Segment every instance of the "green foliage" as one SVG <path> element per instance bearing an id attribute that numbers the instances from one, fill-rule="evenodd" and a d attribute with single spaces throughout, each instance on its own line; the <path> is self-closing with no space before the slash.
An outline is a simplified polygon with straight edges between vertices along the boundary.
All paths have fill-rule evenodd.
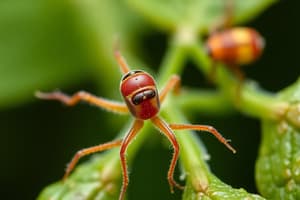
<path id="1" fill-rule="evenodd" d="M 172 74 L 182 75 L 187 61 L 191 61 L 206 78 L 211 69 L 211 61 L 204 51 L 202 40 L 207 32 L 224 17 L 224 0 L 188 0 L 184 1 L 172 0 L 129 0 L 125 1 L 101 0 L 47 1 L 27 0 L 26 2 L 8 1 L 0 1 L 0 25 L 2 30 L 0 36 L 0 107 L 14 106 L 32 99 L 34 91 L 40 89 L 44 90 L 76 84 L 89 77 L 101 91 L 101 96 L 117 96 L 120 76 L 112 54 L 113 45 L 117 38 L 128 62 L 134 68 L 151 68 L 140 60 L 141 35 L 146 34 L 153 26 L 168 33 L 169 41 L 164 58 L 156 75 L 158 85 L 162 86 Z M 247 80 L 241 89 L 241 98 L 236 102 L 236 89 L 239 83 L 228 70 L 219 68 L 216 77 L 217 91 L 205 90 L 198 88 L 191 90 L 185 88 L 179 96 L 170 96 L 163 105 L 161 114 L 169 123 L 189 123 L 183 113 L 198 114 L 205 111 L 213 116 L 218 115 L 226 116 L 236 109 L 242 113 L 262 120 L 262 130 L 263 138 L 256 167 L 256 177 L 257 185 L 263 197 L 249 193 L 244 189 L 236 189 L 217 178 L 210 169 L 206 161 L 207 153 L 201 141 L 189 131 L 175 133 L 181 148 L 180 166 L 186 178 L 186 186 L 182 199 L 187 200 L 201 199 L 228 200 L 249 199 L 298 199 L 300 194 L 299 189 L 299 129 L 300 81 L 277 95 L 262 90 L 252 81 Z M 60 181 L 45 187 L 38 197 L 39 200 L 100 199 L 106 200 L 117 199 L 122 178 L 118 148 L 103 154 L 97 155 L 92 159 L 79 165 L 65 183 Z M 243 24 L 256 17 L 277 1 L 273 0 L 235 0 L 234 13 L 234 24 Z M 133 162 L 139 149 L 144 145 L 154 130 L 147 122 L 138 138 L 130 146 L 127 153 L 128 164 Z M 127 124 L 117 137 L 122 137 L 130 124 Z"/>
<path id="2" fill-rule="evenodd" d="M 193 135 L 188 132 L 184 133 L 176 133 L 176 135 L 181 147 L 181 163 L 186 174 L 188 174 L 187 181 L 189 183 L 184 194 L 184 199 L 194 199 L 194 195 L 198 198 L 200 192 L 204 198 L 214 199 L 240 199 L 245 198 L 264 199 L 258 196 L 249 194 L 243 189 L 236 190 L 220 181 L 212 175 L 205 162 L 205 153 L 202 146 Z M 193 1 L 182 4 L 178 2 L 138 1 L 129 1 L 129 5 L 133 6 L 140 5 L 139 9 L 149 9 L 142 13 L 150 13 L 162 22 L 164 27 L 173 29 L 176 36 L 176 30 L 180 31 L 180 27 L 189 27 L 193 30 L 190 34 L 196 38 L 199 30 L 204 29 L 208 29 L 210 24 L 218 18 L 223 15 L 220 8 L 220 2 L 204 1 Z M 200 69 L 207 73 L 210 66 L 208 59 L 205 55 L 204 50 L 193 43 L 185 43 L 181 41 L 182 37 L 178 35 L 171 44 L 166 57 L 162 63 L 158 80 L 158 84 L 161 85 L 174 73 L 180 73 L 184 65 L 184 60 L 190 57 L 194 58 Z M 95 194 L 95 189 L 91 189 L 90 192 L 81 191 L 81 187 L 75 187 L 67 191 L 60 196 L 60 190 L 64 191 L 68 188 L 69 182 L 64 185 L 54 185 L 47 189 L 41 194 L 40 199 L 45 199 L 58 195 L 62 199 L 70 199 L 74 191 L 76 193 L 85 194 L 86 199 L 91 199 L 104 191 L 102 187 Z M 164 117 L 169 121 L 181 123 L 186 121 L 181 112 L 178 110 L 176 100 L 169 98 L 163 110 Z M 235 96 L 232 88 L 236 88 L 237 81 L 229 77 L 227 72 L 222 72 L 224 73 L 217 77 L 222 89 L 231 91 L 229 96 Z M 143 137 L 139 137 L 131 149 L 128 153 L 128 157 L 130 160 L 134 158 L 135 153 L 150 132 L 148 126 L 143 129 Z M 250 93 L 241 99 L 241 103 L 249 107 L 253 101 L 257 103 L 257 99 L 261 99 L 254 88 L 254 92 Z M 81 185 L 81 179 L 73 178 L 82 176 L 76 170 L 69 181 L 73 184 L 77 185 Z M 88 10 L 87 16 L 94 16 L 93 11 L 97 4 L 85 4 L 84 10 Z M 110 171 L 110 175 L 116 174 L 120 176 L 120 168 L 113 167 L 115 170 Z M 266 6 L 266 2 L 258 1 L 256 6 Z M 259 104 L 269 108 L 264 98 Z M 110 159 L 114 160 L 118 158 L 118 154 L 111 154 Z M 239 9 L 246 8 L 243 3 L 237 3 Z M 218 8 L 214 15 L 210 11 L 213 7 Z M 203 17 L 208 11 L 214 17 Z M 262 107 L 258 107 L 255 113 L 260 113 Z M 238 11 L 236 19 L 242 18 Z M 204 107 L 196 101 L 199 104 L 193 107 Z M 87 7 L 93 5 L 93 9 L 87 9 Z M 271 116 L 274 108 L 270 108 Z M 251 14 L 252 7 L 247 11 Z M 97 172 L 102 176 L 101 170 Z M 88 179 L 88 185 L 92 182 Z M 203 98 L 200 93 L 199 99 Z M 247 13 L 245 9 L 242 14 Z M 202 10 L 207 12 L 198 12 Z M 92 174 L 92 171 L 86 173 Z"/>
<path id="3" fill-rule="evenodd" d="M 117 199 L 120 186 L 119 173 L 110 173 L 113 171 L 119 172 L 119 170 L 112 166 L 120 167 L 118 164 L 118 159 L 111 159 L 113 158 L 117 158 L 114 154 L 119 154 L 116 150 L 108 153 L 100 157 L 96 157 L 93 159 L 77 168 L 73 175 L 64 183 L 60 182 L 55 183 L 46 188 L 41 194 L 38 199 L 43 200 L 43 199 L 47 200 L 50 196 L 52 200 L 67 199 L 85 199 L 110 200 Z M 113 174 L 113 176 L 110 175 Z"/>
<path id="4" fill-rule="evenodd" d="M 33 92 L 39 89 L 54 88 L 78 82 L 84 79 L 91 74 L 95 74 L 95 80 L 100 86 L 108 91 L 111 87 L 110 85 L 119 82 L 119 72 L 111 66 L 116 65 L 111 52 L 113 42 L 119 35 L 122 44 L 128 48 L 128 57 L 130 57 L 130 48 L 135 45 L 131 38 L 135 37 L 137 26 L 140 25 L 133 15 L 125 11 L 124 5 L 114 1 L 75 1 L 73 2 L 29 0 L 25 2 L 7 1 L 0 1 L 0 25 L 2 30 L 6 30 L 0 32 L 0 80 L 4 83 L 0 85 L 0 107 L 16 105 L 32 98 Z M 16 72 L 23 76 L 15 76 Z M 106 74 L 102 72 L 106 71 L 110 72 Z"/>
<path id="5" fill-rule="evenodd" d="M 206 193 L 200 192 L 202 191 L 194 192 L 192 185 L 188 182 L 187 183 L 185 191 L 183 195 L 183 200 L 238 200 L 245 199 L 257 200 L 261 200 L 265 199 L 263 198 L 258 195 L 253 194 L 249 194 L 248 192 L 243 189 L 235 189 L 227 185 L 222 182 L 216 177 L 212 175 L 211 177 L 210 175 L 210 186 Z"/>
<path id="6" fill-rule="evenodd" d="M 162 29 L 166 29 L 170 30 L 174 32 L 178 29 L 184 27 L 188 27 L 192 29 L 197 32 L 210 29 L 213 24 L 218 22 L 224 15 L 224 5 L 226 1 L 220 0 L 187 0 L 183 1 L 179 0 L 165 0 L 163 1 L 159 0 L 147 1 L 131 0 L 127 0 L 130 5 L 137 10 L 140 14 L 144 16 Z M 234 20 L 237 22 L 244 23 L 248 20 L 254 17 L 264 10 L 273 3 L 277 0 L 265 0 L 263 1 L 259 0 L 243 1 L 239 0 L 234 2 L 234 8 L 236 11 L 234 14 Z"/>
<path id="7" fill-rule="evenodd" d="M 66 5 L 55 1 L 46 3 L 34 0 L 24 2 L 6 1 L 0 1 L 0 25 L 2 30 L 0 33 L 0 80 L 3 82 L 0 85 L 0 107 L 17 104 L 32 98 L 32 92 L 40 88 L 47 88 L 67 84 L 84 78 L 87 73 L 86 69 L 82 67 L 85 61 L 78 50 L 81 46 L 74 42 L 80 38 L 74 33 L 72 33 L 72 26 L 70 23 L 70 14 Z M 74 61 L 73 56 L 77 56 L 78 60 Z M 72 34 L 66 35 L 61 33 L 67 32 Z M 16 76 L 16 72 L 23 75 L 21 76 Z"/>
<path id="8" fill-rule="evenodd" d="M 256 167 L 256 177 L 258 188 L 265 197 L 269 199 L 300 199 L 300 190 L 299 186 L 300 180 L 300 125 L 299 121 L 300 111 L 300 99 L 299 93 L 300 81 L 298 80 L 295 84 L 284 90 L 280 93 L 278 98 L 280 98 L 290 103 L 289 108 L 282 119 L 278 121 L 263 120 L 262 125 L 262 131 L 263 137 L 259 155 Z"/>

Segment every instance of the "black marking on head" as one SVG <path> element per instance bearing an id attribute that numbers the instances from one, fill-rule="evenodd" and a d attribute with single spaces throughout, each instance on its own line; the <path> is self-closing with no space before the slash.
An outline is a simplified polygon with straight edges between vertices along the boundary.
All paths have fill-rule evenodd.
<path id="1" fill-rule="evenodd" d="M 123 81 L 129 77 L 137 73 L 143 73 L 143 71 L 139 70 L 133 70 L 131 71 L 130 71 L 127 73 L 122 77 L 122 81 Z"/>
<path id="2" fill-rule="evenodd" d="M 150 90 L 146 90 L 138 93 L 134 96 L 132 97 L 132 101 L 134 105 L 138 105 L 145 100 L 150 99 L 156 96 L 156 91 L 152 89 L 148 89 Z"/>

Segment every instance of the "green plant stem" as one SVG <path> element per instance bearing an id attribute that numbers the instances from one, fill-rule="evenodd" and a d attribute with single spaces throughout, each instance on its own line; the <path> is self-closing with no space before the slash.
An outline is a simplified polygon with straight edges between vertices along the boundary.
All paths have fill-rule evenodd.
<path id="1" fill-rule="evenodd" d="M 190 131 L 183 131 L 179 134 L 175 134 L 181 148 L 180 149 L 180 156 L 184 171 L 188 174 L 191 179 L 191 183 L 196 191 L 201 191 L 208 187 L 208 177 L 207 175 L 209 172 L 208 168 L 204 160 L 206 151 L 200 140 L 193 135 Z M 181 74 L 184 59 L 183 55 L 186 55 L 186 46 L 179 43 L 173 41 L 170 46 L 169 52 L 162 63 L 160 76 L 158 77 L 159 83 L 164 82 L 173 74 Z M 174 95 L 172 99 L 169 94 L 169 97 L 165 100 L 162 114 L 166 119 L 170 123 L 187 123 L 183 115 L 179 110 L 178 105 L 174 103 Z"/>
<path id="2" fill-rule="evenodd" d="M 232 103 L 238 110 L 254 117 L 263 119 L 267 119 L 280 120 L 284 115 L 288 107 L 288 103 L 277 98 L 275 94 L 269 93 L 259 88 L 252 82 L 246 81 L 240 86 L 239 87 L 240 82 L 227 71 L 225 66 L 218 65 L 218 69 L 216 75 L 216 84 L 222 92 Z M 210 58 L 205 54 L 203 49 L 201 49 L 201 44 L 190 45 L 190 55 L 198 67 L 202 72 L 208 76 L 212 64 Z M 240 87 L 240 94 L 236 94 Z"/>
<path id="3" fill-rule="evenodd" d="M 183 63 L 185 59 L 186 55 L 186 50 L 185 46 L 181 45 L 180 45 L 172 40 L 170 43 L 168 50 L 165 52 L 167 52 L 162 62 L 159 73 L 158 72 L 158 77 L 157 81 L 160 86 L 161 86 L 168 81 L 167 80 L 171 77 L 171 75 L 177 74 L 181 74 L 183 69 Z M 169 67 L 164 67 L 164 66 L 168 66 Z"/>
<path id="4" fill-rule="evenodd" d="M 191 182 L 195 191 L 203 191 L 207 188 L 209 184 L 209 180 L 208 175 L 210 173 L 207 165 L 205 162 L 206 158 L 208 158 L 205 147 L 204 146 L 197 136 L 196 136 L 190 131 L 176 131 L 176 138 L 179 143 L 180 147 L 180 161 L 183 167 L 184 171 L 187 175 Z M 170 98 L 167 103 L 166 108 L 163 113 L 164 118 L 169 122 L 183 124 L 188 122 L 183 116 L 183 115 L 177 107 L 175 102 Z"/>
<path id="5" fill-rule="evenodd" d="M 195 190 L 198 191 L 202 191 L 208 187 L 208 175 L 209 171 L 208 167 L 205 162 L 206 151 L 200 140 L 196 137 L 189 131 L 181 131 L 176 137 L 180 145 L 181 149 L 180 157 L 182 162 L 181 162 L 186 172 L 188 173 Z M 158 83 L 160 85 L 168 80 L 171 75 L 176 74 L 180 74 L 184 63 L 183 63 L 186 51 L 185 46 L 176 43 L 172 43 L 165 58 L 162 63 L 161 70 L 159 74 Z M 175 98 L 170 98 L 171 94 L 165 101 L 162 113 L 169 123 L 187 123 L 183 115 L 179 110 L 178 105 L 171 100 Z M 128 160 L 131 160 L 143 142 L 144 142 L 151 132 L 149 124 L 147 124 L 134 142 L 133 141 L 128 150 Z"/>
<path id="6" fill-rule="evenodd" d="M 185 113 L 194 113 L 208 115 L 227 115 L 234 112 L 233 106 L 232 105 L 230 101 L 226 98 L 219 92 L 210 90 L 195 90 L 184 88 L 183 88 L 179 96 L 177 97 L 176 98 L 176 102 Z"/>

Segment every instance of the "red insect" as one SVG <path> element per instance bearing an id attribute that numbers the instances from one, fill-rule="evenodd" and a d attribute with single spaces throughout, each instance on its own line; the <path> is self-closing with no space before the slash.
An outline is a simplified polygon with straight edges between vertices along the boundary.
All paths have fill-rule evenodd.
<path id="1" fill-rule="evenodd" d="M 123 200 L 125 195 L 129 180 L 128 175 L 125 154 L 128 146 L 143 126 L 145 120 L 150 120 L 169 140 L 174 148 L 174 152 L 168 172 L 167 177 L 172 194 L 174 191 L 173 186 L 182 189 L 183 187 L 174 180 L 173 175 L 176 164 L 179 154 L 179 145 L 172 130 L 194 130 L 210 132 L 212 134 L 229 149 L 234 153 L 236 152 L 234 148 L 230 146 L 228 142 L 217 130 L 210 126 L 204 125 L 180 124 L 168 124 L 161 118 L 158 115 L 160 109 L 160 105 L 164 100 L 171 89 L 179 89 L 180 79 L 177 75 L 172 76 L 159 94 L 158 92 L 155 81 L 151 75 L 141 70 L 130 70 L 124 59 L 118 50 L 115 50 L 115 56 L 124 75 L 121 80 L 120 89 L 121 93 L 126 104 L 107 100 L 93 95 L 83 91 L 76 93 L 72 96 L 68 96 L 58 91 L 47 93 L 37 92 L 36 95 L 39 98 L 49 100 L 58 100 L 71 107 L 80 101 L 84 101 L 110 111 L 124 114 L 130 112 L 134 119 L 133 123 L 126 136 L 122 140 L 118 140 L 83 149 L 77 152 L 71 161 L 67 168 L 63 179 L 65 180 L 73 169 L 80 158 L 87 155 L 97 152 L 120 146 L 120 157 L 123 176 L 123 182 L 119 198 L 119 200 Z"/>
<path id="2" fill-rule="evenodd" d="M 251 28 L 243 27 L 236 27 L 234 28 L 228 29 L 212 34 L 208 39 L 206 45 L 209 54 L 214 60 L 222 62 L 231 65 L 239 65 L 248 64 L 256 60 L 261 54 L 264 47 L 264 41 L 261 35 L 255 30 Z"/>
<path id="3" fill-rule="evenodd" d="M 261 55 L 265 45 L 264 39 L 255 29 L 246 27 L 237 27 L 229 28 L 232 23 L 233 17 L 233 0 L 225 0 L 225 7 L 226 15 L 223 24 L 224 29 L 219 31 L 214 31 L 208 38 L 206 42 L 205 47 L 209 56 L 216 62 L 220 62 L 226 64 L 237 77 L 242 81 L 244 77 L 242 72 L 240 70 L 239 66 L 251 63 L 258 59 Z M 213 66 L 212 75 L 214 76 L 216 65 L 214 62 Z"/>

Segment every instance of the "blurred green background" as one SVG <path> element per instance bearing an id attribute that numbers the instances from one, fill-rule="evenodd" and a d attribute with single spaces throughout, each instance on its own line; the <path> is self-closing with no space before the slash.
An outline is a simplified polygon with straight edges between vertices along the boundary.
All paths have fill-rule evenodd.
<path id="1" fill-rule="evenodd" d="M 113 32 L 120 37 L 124 53 L 130 63 L 153 66 L 152 71 L 156 71 L 167 47 L 168 35 L 155 28 L 127 6 L 124 2 L 99 0 L 98 6 L 100 19 L 93 22 L 93 18 L 87 19 L 86 14 L 90 11 L 70 1 L 46 0 L 42 1 L 34 0 L 1 0 L 0 6 L 0 151 L 2 155 L 0 168 L 1 186 L 1 199 L 34 199 L 45 186 L 60 179 L 63 175 L 65 166 L 78 149 L 111 140 L 129 117 L 104 112 L 96 108 L 82 104 L 69 109 L 56 102 L 45 102 L 34 98 L 35 90 L 52 90 L 58 88 L 70 93 L 83 89 L 108 98 L 120 99 L 118 90 L 120 74 L 112 56 Z M 300 1 L 284 0 L 277 3 L 248 25 L 257 28 L 266 39 L 267 44 L 264 56 L 256 63 L 244 69 L 248 77 L 258 81 L 263 88 L 275 92 L 291 84 L 298 78 L 300 70 L 299 57 L 300 38 L 299 17 Z M 209 164 L 213 172 L 225 182 L 237 188 L 242 187 L 251 192 L 256 192 L 254 181 L 254 165 L 260 138 L 260 122 L 237 113 L 233 113 L 228 116 L 214 116 L 207 113 L 194 113 L 189 115 L 191 122 L 214 125 L 225 136 L 231 139 L 238 152 L 235 156 L 229 152 L 212 137 L 204 133 L 201 137 L 211 156 Z M 171 155 L 170 147 L 161 138 L 160 134 L 154 133 L 153 138 L 141 150 L 131 167 L 131 178 L 129 193 L 131 199 L 139 199 L 142 194 L 145 199 L 176 199 L 169 192 L 166 175 Z M 183 75 L 183 84 L 192 87 L 209 87 L 208 81 L 188 62 Z M 97 29 L 101 30 L 103 40 L 99 40 L 99 35 L 95 34 Z M 127 18 L 119 18 L 116 13 L 126 13 Z"/>

